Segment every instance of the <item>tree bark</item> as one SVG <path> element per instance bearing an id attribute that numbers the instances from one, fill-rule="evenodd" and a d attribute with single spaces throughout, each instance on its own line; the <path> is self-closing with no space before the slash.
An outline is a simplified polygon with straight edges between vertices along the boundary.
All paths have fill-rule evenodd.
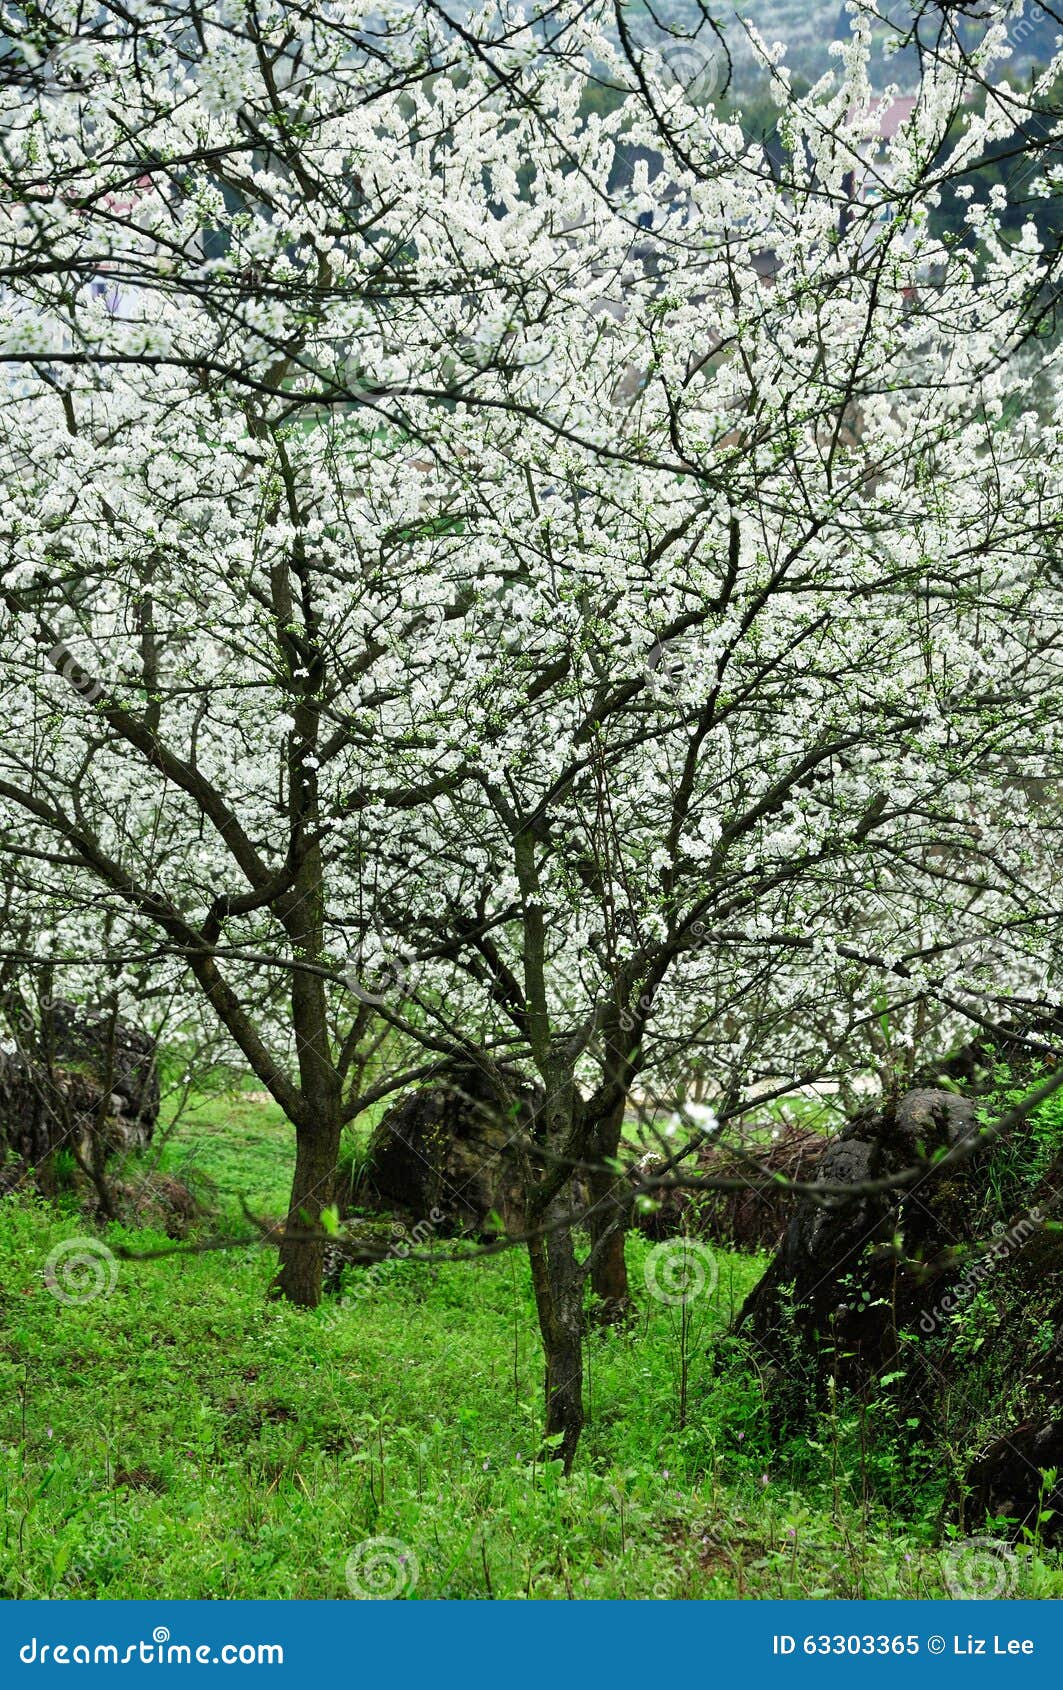
<path id="1" fill-rule="evenodd" d="M 591 1241 L 591 1283 L 597 1302 L 594 1312 L 595 1323 L 603 1325 L 622 1325 L 630 1318 L 633 1309 L 628 1280 L 625 1245 L 632 1209 L 632 1193 L 627 1183 L 603 1166 L 589 1177 L 591 1208 L 587 1218 Z M 622 1134 L 627 1095 L 621 1091 L 618 1100 L 610 1105 L 596 1125 L 594 1136 L 594 1159 L 601 1163 L 617 1158 Z"/>
<path id="2" fill-rule="evenodd" d="M 321 1211 L 332 1202 L 340 1139 L 340 1121 L 327 1118 L 310 1128 L 296 1130 L 296 1163 L 289 1209 L 279 1250 L 279 1270 L 273 1287 L 276 1294 L 301 1307 L 317 1307 L 321 1300 L 323 1267 L 326 1238 L 320 1224 Z"/>
<path id="3" fill-rule="evenodd" d="M 584 1422 L 582 1389 L 583 1367 L 582 1273 L 577 1260 L 570 1226 L 557 1221 L 558 1213 L 571 1211 L 571 1193 L 566 1187 L 548 1211 L 546 1236 L 529 1240 L 531 1267 L 545 1361 L 546 1419 L 544 1457 L 562 1459 L 566 1475 L 571 1470 Z"/>
<path id="4" fill-rule="evenodd" d="M 629 1320 L 633 1309 L 628 1278 L 625 1247 L 630 1218 L 631 1195 L 625 1183 L 606 1172 L 592 1176 L 590 1183 L 592 1203 L 588 1218 L 591 1241 L 591 1284 L 597 1303 L 593 1313 L 595 1323 L 601 1325 L 623 1325 Z"/>

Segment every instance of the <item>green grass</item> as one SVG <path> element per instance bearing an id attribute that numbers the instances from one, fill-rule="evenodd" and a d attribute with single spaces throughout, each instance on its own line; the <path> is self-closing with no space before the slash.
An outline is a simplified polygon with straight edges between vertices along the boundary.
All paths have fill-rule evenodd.
<path id="1" fill-rule="evenodd" d="M 311 1313 L 266 1301 L 273 1259 L 256 1248 L 119 1262 L 113 1290 L 79 1306 L 57 1302 L 43 1277 L 44 1260 L 61 1240 L 91 1233 L 77 1215 L 20 1195 L 0 1201 L 0 1483 L 3 1519 L 0 1594 L 7 1597 L 345 1597 L 347 1559 L 371 1538 L 398 1539 L 397 1577 L 411 1597 L 929 1597 L 944 1593 L 939 1525 L 930 1505 L 906 1515 L 873 1498 L 852 1422 L 826 1425 L 817 1447 L 773 1448 L 755 1376 L 716 1371 L 708 1346 L 761 1271 L 757 1259 L 720 1253 L 717 1289 L 691 1306 L 687 1424 L 678 1413 L 679 1313 L 644 1294 L 642 1240 L 629 1246 L 641 1317 L 632 1333 L 595 1335 L 588 1341 L 588 1423 L 573 1476 L 534 1459 L 540 1423 L 541 1364 L 525 1261 L 519 1252 L 463 1265 L 388 1264 L 365 1297 L 351 1292 Z M 290 1137 L 273 1108 L 241 1092 L 212 1099 L 184 1118 L 164 1162 L 208 1170 L 222 1210 L 283 1210 Z M 1032 1554 L 1009 1564 L 1013 1595 L 1063 1595 L 1056 1558 Z M 104 1235 L 112 1247 L 152 1248 L 162 1236 L 111 1226 Z"/>
<path id="2" fill-rule="evenodd" d="M 294 1144 L 293 1129 L 267 1093 L 250 1084 L 241 1088 L 197 1097 L 182 1113 L 177 1128 L 167 1139 L 160 1161 L 162 1171 L 180 1176 L 195 1190 L 200 1188 L 227 1217 L 238 1213 L 244 1201 L 256 1215 L 280 1216 L 287 1211 Z"/>

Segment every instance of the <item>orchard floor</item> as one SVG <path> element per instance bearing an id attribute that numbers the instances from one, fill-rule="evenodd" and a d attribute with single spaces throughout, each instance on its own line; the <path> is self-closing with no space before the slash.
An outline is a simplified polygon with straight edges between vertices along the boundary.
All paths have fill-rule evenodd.
<path id="1" fill-rule="evenodd" d="M 633 1331 L 588 1339 L 588 1423 L 572 1477 L 536 1459 L 542 1377 L 527 1270 L 521 1253 L 434 1268 L 397 1261 L 379 1270 L 368 1295 L 345 1294 L 308 1313 L 266 1301 L 273 1261 L 257 1247 L 101 1264 L 108 1290 L 84 1303 L 59 1302 L 45 1280 L 44 1263 L 63 1240 L 88 1237 L 139 1251 L 167 1245 L 163 1235 L 113 1226 L 97 1234 L 76 1212 L 18 1195 L 0 1200 L 0 1483 L 3 1493 L 0 1595 L 7 1597 L 281 1597 L 540 1598 L 916 1597 L 946 1595 L 951 1546 L 941 1527 L 941 1456 L 931 1451 L 922 1474 L 869 1446 L 868 1427 L 840 1413 L 791 1448 L 772 1448 L 756 1377 L 720 1373 L 707 1350 L 762 1268 L 757 1258 L 717 1252 L 718 1282 L 684 1311 L 658 1302 L 644 1289 L 642 1240 L 629 1245 L 641 1316 Z M 241 1197 L 263 1214 L 281 1208 L 290 1146 L 275 1111 L 248 1092 L 217 1099 L 184 1120 L 163 1166 L 211 1169 L 217 1205 L 236 1222 Z M 1004 1561 L 1002 1595 L 1063 1596 L 1063 1569 L 1050 1553 L 1024 1549 Z M 684 1352 L 688 1371 L 685 1415 L 679 1390 Z"/>

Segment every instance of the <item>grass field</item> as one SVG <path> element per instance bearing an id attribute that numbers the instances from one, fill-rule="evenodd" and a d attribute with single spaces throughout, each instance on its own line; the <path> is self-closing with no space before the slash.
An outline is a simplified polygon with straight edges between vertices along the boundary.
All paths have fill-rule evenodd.
<path id="1" fill-rule="evenodd" d="M 66 1238 L 97 1236 L 114 1249 L 166 1246 L 163 1235 L 113 1226 L 96 1236 L 79 1215 L 19 1194 L 0 1201 L 0 1467 L 3 1501 L 0 1591 L 5 1597 L 335 1597 L 388 1594 L 420 1598 L 723 1597 L 909 1597 L 943 1595 L 950 1554 L 939 1521 L 942 1474 L 893 1471 L 853 1418 L 829 1420 L 816 1440 L 773 1449 L 755 1376 L 721 1369 L 708 1350 L 761 1269 L 756 1258 L 718 1253 L 719 1281 L 682 1322 L 681 1312 L 642 1294 L 636 1330 L 589 1340 L 588 1424 L 573 1477 L 535 1459 L 540 1415 L 540 1357 L 523 1254 L 435 1267 L 396 1261 L 377 1271 L 371 1293 L 358 1296 L 352 1269 L 344 1295 L 309 1314 L 266 1300 L 273 1260 L 256 1246 L 143 1261 L 99 1258 L 111 1290 L 83 1303 L 58 1302 L 44 1276 L 45 1261 Z M 183 1118 L 162 1165 L 210 1175 L 216 1228 L 237 1228 L 242 1198 L 262 1213 L 283 1209 L 290 1145 L 278 1113 L 252 1092 L 215 1097 Z M 1023 1551 L 1007 1561 L 1009 1595 L 1063 1595 L 1056 1557 Z M 644 1242 L 630 1243 L 634 1283 L 641 1294 Z M 678 1385 L 682 1350 L 690 1373 L 684 1425 Z"/>

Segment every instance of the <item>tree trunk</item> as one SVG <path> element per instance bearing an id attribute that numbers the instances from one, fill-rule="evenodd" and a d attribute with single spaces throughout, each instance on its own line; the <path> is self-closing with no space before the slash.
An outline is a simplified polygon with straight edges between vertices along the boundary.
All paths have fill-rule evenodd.
<path id="1" fill-rule="evenodd" d="M 319 613 L 310 599 L 303 549 L 296 543 L 287 561 L 274 564 L 271 582 L 279 645 L 294 697 L 292 712 L 293 730 L 287 740 L 287 774 L 290 829 L 289 858 L 293 871 L 291 888 L 275 904 L 298 963 L 291 981 L 292 1027 L 295 1035 L 301 1095 L 296 1117 L 296 1166 L 275 1291 L 300 1307 L 315 1307 L 320 1303 L 326 1237 L 320 1225 L 321 1211 L 334 1201 L 342 1112 L 341 1081 L 332 1056 L 326 980 L 317 970 L 325 959 L 325 899 L 317 752 L 320 724 L 322 668 Z M 294 490 L 282 451 L 289 501 Z M 300 616 L 303 624 L 301 638 L 294 631 Z"/>
<path id="2" fill-rule="evenodd" d="M 576 1258 L 571 1230 L 567 1224 L 557 1224 L 556 1215 L 571 1211 L 571 1192 L 566 1188 L 549 1208 L 546 1236 L 529 1240 L 531 1267 L 545 1361 L 546 1428 L 544 1456 L 562 1459 L 566 1475 L 571 1469 L 584 1421 L 582 1390 L 583 1374 L 582 1273 Z"/>
<path id="3" fill-rule="evenodd" d="M 320 1304 L 326 1236 L 320 1226 L 321 1213 L 333 1200 L 340 1136 L 340 1122 L 327 1119 L 308 1129 L 297 1129 L 295 1170 L 289 1209 L 279 1251 L 279 1270 L 274 1283 L 274 1293 L 299 1306 L 312 1308 Z"/>
<path id="4" fill-rule="evenodd" d="M 603 1166 L 590 1177 L 591 1208 L 587 1218 L 591 1240 L 591 1283 L 597 1302 L 594 1314 L 595 1323 L 605 1325 L 623 1325 L 633 1312 L 626 1265 L 625 1243 L 632 1212 L 632 1194 L 628 1183 Z M 595 1132 L 594 1157 L 600 1164 L 617 1157 L 622 1133 L 627 1095 L 621 1093 L 617 1102 L 611 1106 L 598 1123 Z"/>
<path id="5" fill-rule="evenodd" d="M 597 1303 L 592 1316 L 599 1325 L 623 1325 L 629 1320 L 633 1307 L 630 1295 L 625 1249 L 626 1236 L 630 1221 L 631 1195 L 624 1182 L 605 1172 L 593 1176 L 590 1182 L 592 1205 L 587 1218 L 591 1240 L 591 1284 Z"/>

